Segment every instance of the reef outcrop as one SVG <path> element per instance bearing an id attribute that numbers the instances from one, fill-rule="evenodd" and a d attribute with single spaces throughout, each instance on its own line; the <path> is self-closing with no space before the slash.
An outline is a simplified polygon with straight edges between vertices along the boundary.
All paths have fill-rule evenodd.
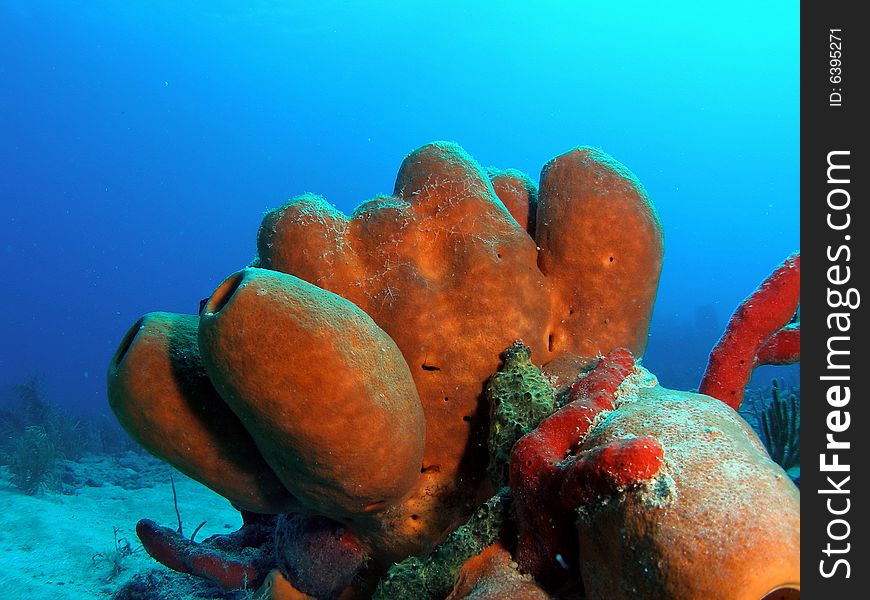
<path id="1" fill-rule="evenodd" d="M 643 418 L 611 435 L 602 424 L 637 407 L 700 406 L 713 399 L 624 387 L 640 369 L 633 358 L 643 353 L 662 262 L 663 242 L 659 219 L 641 184 L 625 167 L 597 149 L 575 148 L 544 165 L 539 188 L 519 171 L 484 170 L 456 144 L 439 142 L 414 150 L 401 164 L 393 193 L 364 202 L 348 217 L 312 193 L 297 197 L 265 215 L 257 235 L 257 259 L 222 282 L 196 315 L 149 313 L 130 329 L 109 365 L 109 402 L 123 426 L 148 450 L 223 495 L 246 514 L 246 526 L 227 544 L 218 539 L 196 544 L 146 520 L 139 524 L 146 550 L 165 565 L 228 585 L 262 586 L 257 598 L 413 597 L 416 588 L 435 598 L 491 598 L 507 588 L 537 599 L 572 577 L 574 586 L 603 577 L 635 585 L 618 556 L 633 551 L 616 539 L 618 522 L 643 523 L 644 510 L 588 520 L 601 498 L 625 498 L 612 505 L 629 506 L 634 491 L 667 473 L 677 482 L 672 438 L 645 428 Z M 714 426 L 759 461 L 747 432 L 730 423 Z M 276 532 L 271 541 L 252 546 L 245 531 L 261 530 L 264 522 Z M 689 478 L 708 477 L 719 448 L 714 440 L 708 457 Z M 694 576 L 662 567 L 661 581 Z M 635 534 L 642 545 L 661 541 L 644 530 Z M 594 584 L 587 591 L 605 598 L 609 588 Z"/>

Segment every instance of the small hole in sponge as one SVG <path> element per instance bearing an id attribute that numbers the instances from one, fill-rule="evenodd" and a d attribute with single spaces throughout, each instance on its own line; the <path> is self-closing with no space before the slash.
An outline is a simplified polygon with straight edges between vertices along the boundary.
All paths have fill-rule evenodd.
<path id="1" fill-rule="evenodd" d="M 129 350 L 142 327 L 144 321 L 144 317 L 138 320 L 126 333 L 114 357 L 113 364 L 117 366 L 122 362 Z"/>
<path id="2" fill-rule="evenodd" d="M 425 363 L 424 362 L 421 366 L 422 369 L 426 371 L 441 371 L 440 367 L 435 366 L 433 365 L 429 365 Z"/>
<path id="3" fill-rule="evenodd" d="M 244 276 L 242 272 L 237 272 L 223 281 L 208 300 L 203 309 L 203 314 L 215 314 L 228 304 L 233 295 L 242 283 Z"/>
<path id="4" fill-rule="evenodd" d="M 467 422 L 471 422 L 473 419 L 473 417 L 469 415 L 465 415 L 467 416 L 463 416 L 463 421 Z"/>

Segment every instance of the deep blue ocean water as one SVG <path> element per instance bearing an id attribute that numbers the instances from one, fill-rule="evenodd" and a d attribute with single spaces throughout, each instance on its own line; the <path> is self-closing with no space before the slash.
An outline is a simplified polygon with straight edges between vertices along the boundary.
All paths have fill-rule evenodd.
<path id="1" fill-rule="evenodd" d="M 671 3 L 511 2 L 274 2 L 90 0 L 0 0 L 0 238 L 2 262 L 0 388 L 39 374 L 49 400 L 66 406 L 106 412 L 105 369 L 124 332 L 141 314 L 155 309 L 191 313 L 222 279 L 254 257 L 256 231 L 263 212 L 304 191 L 319 192 L 344 211 L 377 194 L 391 192 L 397 168 L 408 151 L 432 140 L 456 140 L 484 166 L 516 167 L 536 178 L 544 162 L 576 145 L 598 146 L 630 168 L 642 181 L 658 209 L 666 234 L 666 255 L 645 363 L 669 387 L 696 387 L 710 350 L 738 302 L 799 244 L 798 3 L 790 2 Z M 761 377 L 795 375 L 791 369 L 765 369 Z"/>

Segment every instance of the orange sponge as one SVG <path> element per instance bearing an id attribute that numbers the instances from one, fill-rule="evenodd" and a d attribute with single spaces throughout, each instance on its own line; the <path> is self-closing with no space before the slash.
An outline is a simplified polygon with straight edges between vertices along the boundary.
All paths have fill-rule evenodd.
<path id="1" fill-rule="evenodd" d="M 658 219 L 639 183 L 623 166 L 601 152 L 581 147 L 552 160 L 543 171 L 539 199 L 530 180 L 517 171 L 485 171 L 455 143 L 431 143 L 409 154 L 400 167 L 393 193 L 364 202 L 348 217 L 314 194 L 301 195 L 266 215 L 257 235 L 258 256 L 252 267 L 229 277 L 208 301 L 200 321 L 198 343 L 209 378 L 235 416 L 244 444 L 253 445 L 271 471 L 263 482 L 279 482 L 309 512 L 328 516 L 348 526 L 382 567 L 409 555 L 426 554 L 493 492 L 486 477 L 488 409 L 482 390 L 499 365 L 501 352 L 518 339 L 531 349 L 532 361 L 552 376 L 567 381 L 598 355 L 622 345 L 642 354 L 661 264 L 662 240 Z M 164 450 L 182 444 L 178 431 L 168 428 L 148 443 L 221 493 L 226 489 L 191 458 L 179 458 Z M 130 403 L 146 405 L 154 399 L 143 393 Z M 249 476 L 256 480 L 264 469 L 259 464 Z M 262 512 L 272 504 L 246 505 Z M 238 442 L 227 434 L 229 447 Z"/>
<path id="2" fill-rule="evenodd" d="M 196 316 L 158 312 L 145 315 L 128 331 L 110 364 L 108 374 L 108 396 L 110 405 L 122 425 L 137 442 L 154 454 L 228 499 L 240 508 L 263 513 L 280 513 L 298 510 L 301 506 L 284 487 L 264 460 L 247 430 L 220 397 L 208 378 L 201 360 L 196 338 L 199 320 Z"/>
<path id="3" fill-rule="evenodd" d="M 552 305 L 548 328 L 549 349 L 563 363 L 576 356 L 583 362 L 619 347 L 629 349 L 634 356 L 641 356 L 646 346 L 648 329 L 662 264 L 663 239 L 660 221 L 641 184 L 628 169 L 603 152 L 590 148 L 577 148 L 550 161 L 542 171 L 537 215 L 536 238 L 539 248 L 538 265 L 552 286 Z"/>
<path id="4" fill-rule="evenodd" d="M 535 187 L 519 172 L 485 171 L 456 144 L 441 142 L 426 145 L 407 156 L 400 169 L 392 196 L 381 196 L 362 204 L 347 218 L 318 196 L 304 195 L 267 214 L 258 234 L 258 266 L 290 273 L 352 301 L 369 315 L 395 341 L 410 368 L 425 413 L 427 433 L 422 475 L 409 499 L 384 527 L 410 542 L 406 549 L 415 554 L 431 549 L 445 533 L 463 521 L 471 508 L 492 493 L 483 477 L 488 458 L 485 443 L 488 409 L 481 395 L 485 381 L 498 368 L 500 352 L 520 338 L 530 347 L 536 364 L 552 364 L 549 374 L 575 374 L 580 365 L 615 347 L 624 345 L 642 353 L 661 264 L 662 240 L 658 219 L 639 183 L 624 167 L 602 153 L 588 149 L 573 150 L 551 162 L 543 172 L 541 202 L 533 216 Z M 537 219 L 534 237 L 526 230 Z"/>
<path id="5" fill-rule="evenodd" d="M 394 342 L 363 312 L 347 300 L 290 275 L 250 267 L 225 279 L 205 306 L 199 325 L 199 344 L 210 379 L 253 438 L 260 452 L 281 481 L 310 511 L 339 519 L 386 508 L 406 496 L 419 474 L 424 440 L 424 420 L 417 392 L 407 366 Z"/>

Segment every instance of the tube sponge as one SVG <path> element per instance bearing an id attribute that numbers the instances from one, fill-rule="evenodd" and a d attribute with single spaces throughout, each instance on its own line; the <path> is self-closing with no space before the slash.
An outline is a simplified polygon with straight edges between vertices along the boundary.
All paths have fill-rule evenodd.
<path id="1" fill-rule="evenodd" d="M 542 170 L 535 236 L 539 247 L 538 266 L 553 286 L 553 305 L 550 322 L 550 351 L 557 353 L 567 353 L 589 358 L 602 355 L 617 347 L 627 348 L 635 356 L 641 356 L 646 345 L 648 328 L 662 264 L 663 236 L 658 217 L 642 185 L 628 169 L 606 154 L 592 148 L 580 147 L 554 158 Z"/>
<path id="2" fill-rule="evenodd" d="M 111 361 L 108 372 L 108 401 L 120 423 L 134 439 L 153 454 L 227 498 L 238 507 L 261 513 L 281 513 L 300 509 L 298 502 L 284 487 L 266 463 L 247 430 L 218 394 L 207 377 L 197 345 L 198 316 L 155 312 L 145 315 L 130 328 Z"/>
<path id="3" fill-rule="evenodd" d="M 235 273 L 222 283 L 205 306 L 200 321 L 198 342 L 210 380 L 253 438 L 262 455 L 288 490 L 310 509 L 337 519 L 384 509 L 403 498 L 419 475 L 424 441 L 424 418 L 410 371 L 394 342 L 364 312 L 347 300 L 293 276 L 257 268 L 249 268 Z"/>

